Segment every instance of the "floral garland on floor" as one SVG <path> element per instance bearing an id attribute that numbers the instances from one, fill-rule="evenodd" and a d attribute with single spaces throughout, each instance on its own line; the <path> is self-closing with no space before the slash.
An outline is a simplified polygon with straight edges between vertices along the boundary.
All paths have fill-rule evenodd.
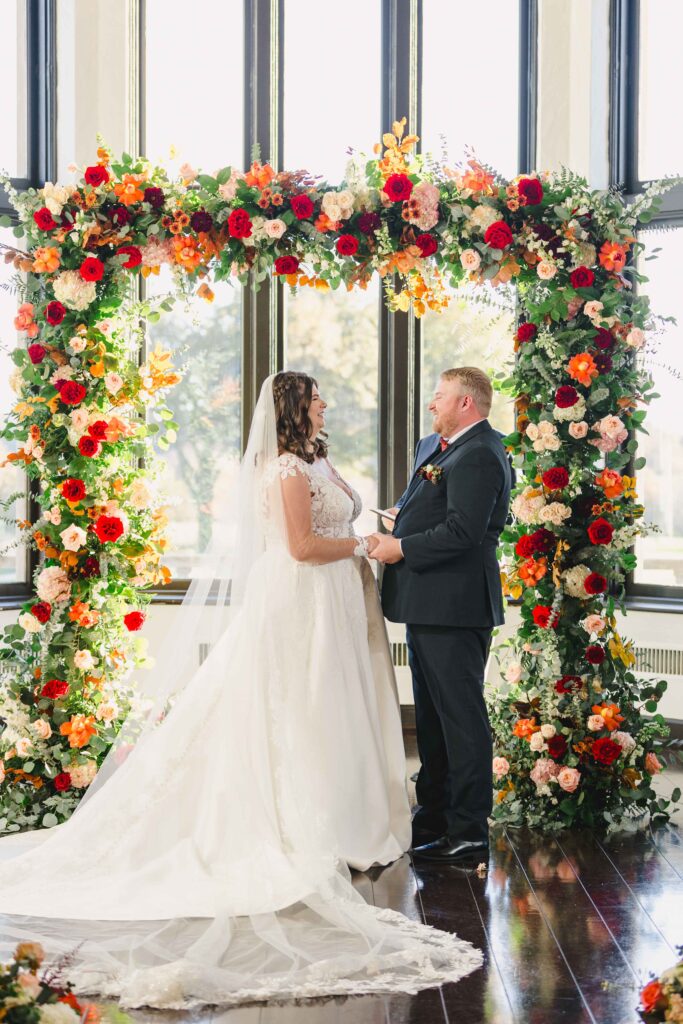
<path id="1" fill-rule="evenodd" d="M 639 1011 L 642 1018 L 647 1024 L 658 1024 L 658 1022 L 677 1022 L 683 1024 L 683 959 L 679 959 L 676 965 L 666 971 L 658 978 L 653 979 L 641 990 Z M 680 957 L 683 948 L 679 948 L 678 952 Z"/>
<path id="2" fill-rule="evenodd" d="M 59 969 L 41 974 L 39 972 L 44 959 L 44 950 L 40 944 L 32 942 L 22 942 L 17 946 L 12 963 L 5 965 L 0 964 L 0 1020 L 7 1024 L 100 1024 L 102 1017 L 96 1006 L 77 999 L 68 983 L 61 979 Z M 64 961 L 64 968 L 68 967 L 68 961 Z"/>
<path id="3" fill-rule="evenodd" d="M 636 225 L 649 221 L 665 186 L 654 185 L 630 207 L 615 193 L 590 191 L 585 181 L 568 173 L 521 176 L 508 184 L 473 160 L 459 172 L 434 165 L 413 153 L 417 137 L 405 134 L 405 120 L 395 123 L 370 161 L 352 159 L 339 189 L 301 172 L 279 172 L 257 160 L 245 175 L 227 167 L 209 176 L 184 165 L 180 182 L 140 158 L 113 160 L 106 148 L 73 186 L 50 185 L 12 196 L 28 251 L 8 250 L 8 257 L 26 277 L 16 325 L 26 338 L 15 352 L 17 404 L 2 435 L 23 444 L 15 456 L 41 484 L 41 519 L 26 530 L 46 559 L 35 577 L 36 599 L 26 604 L 17 624 L 5 630 L 5 655 L 19 669 L 1 697 L 0 830 L 53 824 L 67 816 L 92 778 L 131 702 L 130 669 L 145 659 L 135 632 L 143 624 L 144 588 L 163 582 L 164 513 L 147 482 L 153 433 L 163 450 L 176 430 L 162 398 L 179 377 L 161 349 L 137 366 L 135 322 L 157 319 L 172 301 L 132 303 L 130 281 L 173 267 L 178 291 L 214 299 L 206 278 L 261 282 L 271 274 L 293 287 L 364 289 L 375 272 L 383 278 L 388 308 L 422 314 L 448 305 L 447 285 L 515 283 L 524 318 L 517 333 L 515 367 L 497 386 L 518 400 L 518 430 L 506 440 L 527 481 L 513 502 L 517 523 L 503 534 L 507 589 L 522 599 L 522 621 L 506 672 L 512 689 L 492 696 L 498 819 L 554 828 L 574 823 L 613 825 L 636 811 L 666 818 L 667 806 L 651 788 L 664 721 L 641 717 L 641 707 L 653 712 L 666 684 L 641 686 L 629 670 L 634 656 L 616 632 L 614 613 L 633 559 L 628 549 L 642 525 L 629 467 L 653 385 L 633 359 L 652 323 L 646 297 L 633 294 Z"/>

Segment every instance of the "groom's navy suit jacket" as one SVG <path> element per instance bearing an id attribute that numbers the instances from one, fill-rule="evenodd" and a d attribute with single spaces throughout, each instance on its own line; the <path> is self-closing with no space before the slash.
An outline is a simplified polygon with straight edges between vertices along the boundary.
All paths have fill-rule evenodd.
<path id="1" fill-rule="evenodd" d="M 499 434 L 483 419 L 442 452 L 436 433 L 424 438 L 418 443 L 413 474 L 400 504 L 392 535 L 402 540 L 403 561 L 385 566 L 382 588 L 383 613 L 389 620 L 417 625 L 488 627 L 503 624 L 504 618 L 497 545 L 508 515 L 512 476 L 510 464 Z M 436 484 L 418 476 L 419 468 L 429 463 L 442 469 L 442 476 Z"/>

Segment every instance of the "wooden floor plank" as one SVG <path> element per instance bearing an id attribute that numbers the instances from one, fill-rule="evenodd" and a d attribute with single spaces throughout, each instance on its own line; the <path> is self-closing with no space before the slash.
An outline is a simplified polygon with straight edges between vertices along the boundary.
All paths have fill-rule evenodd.
<path id="1" fill-rule="evenodd" d="M 567 966 L 583 996 L 584 1004 L 597 1024 L 621 1024 L 634 1018 L 633 1008 L 638 1002 L 639 979 L 605 920 L 580 884 L 576 874 L 558 844 L 524 830 L 509 832 L 511 844 L 531 887 L 540 912 L 560 949 Z M 545 955 L 541 950 L 539 960 L 543 964 L 542 971 L 546 976 Z"/>

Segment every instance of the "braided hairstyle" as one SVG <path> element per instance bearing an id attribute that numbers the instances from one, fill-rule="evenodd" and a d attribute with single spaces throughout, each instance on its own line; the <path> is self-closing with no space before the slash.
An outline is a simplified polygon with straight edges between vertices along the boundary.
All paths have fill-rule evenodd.
<path id="1" fill-rule="evenodd" d="M 311 440 L 312 425 L 308 414 L 312 399 L 313 386 L 318 387 L 317 381 L 308 375 L 292 371 L 282 371 L 275 376 L 273 382 L 273 392 L 279 453 L 289 452 L 311 464 L 316 457 L 326 458 L 328 453 L 327 436 L 322 430 L 315 440 Z"/>

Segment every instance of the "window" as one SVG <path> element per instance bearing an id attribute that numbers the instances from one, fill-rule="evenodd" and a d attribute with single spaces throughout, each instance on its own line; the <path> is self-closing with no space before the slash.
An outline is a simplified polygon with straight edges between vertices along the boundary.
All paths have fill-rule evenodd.
<path id="1" fill-rule="evenodd" d="M 16 450 L 18 445 L 0 440 L 0 502 L 5 503 L 13 495 L 19 495 L 8 507 L 0 509 L 0 593 L 10 585 L 26 582 L 28 574 L 28 559 L 26 547 L 20 543 L 20 532 L 12 521 L 27 518 L 27 480 L 18 463 L 5 462 L 9 452 Z M 10 356 L 17 342 L 13 323 L 18 303 L 17 295 L 12 284 L 13 269 L 0 261 L 0 417 L 3 421 L 17 400 L 12 387 L 12 374 L 16 368 Z M 10 229 L 0 229 L 0 241 L 11 245 L 16 241 Z"/>
<path id="2" fill-rule="evenodd" d="M 0 62 L 0 94 L 3 98 L 3 123 L 0 135 L 0 167 L 6 170 L 13 178 L 24 179 L 28 178 L 28 122 L 27 107 L 28 99 L 26 11 L 26 0 L 7 0 L 3 5 L 2 20 L 4 41 L 3 58 Z"/>
<path id="3" fill-rule="evenodd" d="M 308 0 L 285 0 L 284 95 L 284 167 L 313 169 L 333 184 L 341 183 L 348 158 L 346 146 L 369 155 L 380 136 L 381 50 L 381 4 L 368 4 L 363 0 L 347 0 L 342 18 L 331 8 L 316 15 L 316 45 L 312 46 L 310 32 L 300 32 L 301 25 L 310 22 L 311 10 Z M 375 278 L 365 291 L 320 292 L 305 287 L 297 295 L 284 295 L 285 367 L 314 375 L 328 404 L 327 425 L 330 442 L 330 458 L 342 476 L 360 491 L 365 510 L 355 529 L 367 533 L 377 528 L 376 517 L 366 509 L 378 502 L 379 453 L 378 448 L 379 370 L 379 284 Z M 331 60 L 330 44 L 336 53 L 352 55 L 353 73 L 346 74 L 343 61 Z"/>
<path id="4" fill-rule="evenodd" d="M 657 525 L 660 531 L 647 538 L 638 538 L 636 549 L 638 564 L 634 577 L 634 584 L 661 587 L 683 587 L 683 436 L 681 429 L 680 411 L 683 392 L 683 355 L 680 344 L 680 327 L 667 323 L 657 342 L 656 351 L 645 359 L 645 366 L 652 372 L 659 396 L 650 406 L 645 424 L 648 434 L 639 435 L 639 454 L 647 459 L 646 467 L 638 474 L 638 493 L 645 509 L 645 520 Z M 683 256 L 683 225 L 664 234 L 649 232 L 643 238 L 649 249 L 660 247 L 658 258 L 644 264 L 640 269 L 650 279 L 645 285 L 654 312 L 675 317 L 679 325 L 683 322 L 683 297 L 680 290 L 679 269 Z"/>
<path id="5" fill-rule="evenodd" d="M 481 14 L 478 8 L 425 4 L 423 18 L 424 45 L 422 107 L 422 151 L 453 166 L 463 163 L 472 150 L 483 164 L 489 165 L 509 179 L 520 172 L 519 140 L 520 136 L 518 83 L 520 74 L 520 1 L 495 0 L 487 5 L 486 50 L 495 54 L 495 74 L 482 74 L 481 49 L 474 42 L 481 30 Z M 432 420 L 427 407 L 441 370 L 460 365 L 498 368 L 510 358 L 514 328 L 514 289 L 488 290 L 461 287 L 451 298 L 450 307 L 439 316 L 428 315 L 421 321 L 421 433 L 430 433 Z M 511 402 L 496 393 L 490 420 L 504 434 L 512 430 L 513 414 Z M 443 69 L 452 63 L 453 38 L 472 41 L 472 45 L 459 46 L 450 89 L 444 87 Z M 501 89 L 501 82 L 509 82 L 509 88 Z"/>
<path id="6" fill-rule="evenodd" d="M 638 93 L 638 137 L 637 176 L 640 181 L 645 181 L 683 172 L 683 138 L 671 121 L 671 105 L 683 92 L 683 64 L 680 59 L 680 37 L 683 21 L 680 0 L 639 0 Z"/>
<path id="7" fill-rule="evenodd" d="M 214 285 L 215 299 L 211 304 L 197 298 L 186 306 L 180 303 L 149 331 L 148 344 L 153 347 L 158 341 L 173 352 L 174 363 L 183 369 L 183 378 L 170 395 L 169 404 L 179 425 L 178 440 L 166 453 L 164 473 L 159 485 L 169 497 L 169 553 L 166 561 L 176 581 L 190 577 L 195 554 L 207 551 L 232 488 L 241 452 L 241 415 L 242 289 L 222 281 Z M 146 156 L 163 164 L 175 176 L 183 162 L 210 173 L 227 166 L 243 167 L 244 137 L 243 113 L 244 33 L 242 0 L 206 0 L 202 5 L 202 33 L 195 46 L 182 46 L 182 26 L 186 18 L 186 5 L 176 0 L 146 0 L 144 125 Z M 146 292 L 150 297 L 165 294 L 171 285 L 167 267 L 160 276 L 147 278 Z"/>

